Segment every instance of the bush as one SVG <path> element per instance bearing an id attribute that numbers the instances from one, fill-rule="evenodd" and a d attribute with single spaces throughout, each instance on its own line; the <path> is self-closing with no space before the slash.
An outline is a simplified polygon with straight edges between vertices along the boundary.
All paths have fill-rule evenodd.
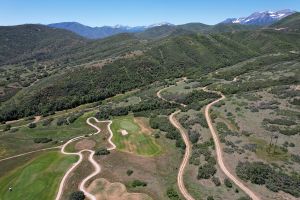
<path id="1" fill-rule="evenodd" d="M 30 128 L 35 128 L 36 127 L 36 123 L 31 123 L 27 126 Z"/>
<path id="2" fill-rule="evenodd" d="M 44 120 L 42 124 L 43 126 L 47 126 L 51 124 L 51 123 L 54 119 L 53 118 L 49 118 L 49 119 Z"/>
<path id="3" fill-rule="evenodd" d="M 126 172 L 128 176 L 131 176 L 133 174 L 133 170 L 129 170 L 131 169 L 127 170 L 127 172 Z"/>
<path id="4" fill-rule="evenodd" d="M 47 143 L 52 141 L 52 139 L 50 138 L 35 138 L 34 141 L 34 143 Z"/>
<path id="5" fill-rule="evenodd" d="M 81 191 L 78 191 L 71 193 L 69 200 L 84 200 L 85 198 L 85 196 L 83 192 Z"/>
<path id="6" fill-rule="evenodd" d="M 10 124 L 6 124 L 3 130 L 4 131 L 9 131 L 11 129 L 11 125 Z"/>
<path id="7" fill-rule="evenodd" d="M 198 142 L 200 135 L 196 132 L 192 132 L 189 134 L 189 138 L 192 144 L 193 143 L 194 144 Z"/>
<path id="8" fill-rule="evenodd" d="M 200 179 L 208 179 L 216 173 L 216 169 L 215 166 L 209 163 L 207 163 L 199 167 L 198 171 L 198 175 L 197 178 Z"/>
<path id="9" fill-rule="evenodd" d="M 147 183 L 139 180 L 134 180 L 131 184 L 132 187 L 146 187 L 147 185 Z"/>
<path id="10" fill-rule="evenodd" d="M 167 190 L 167 195 L 169 199 L 174 200 L 180 200 L 180 198 L 178 194 L 174 188 L 170 188 L 168 189 Z"/>
<path id="11" fill-rule="evenodd" d="M 65 124 L 67 124 L 67 122 L 66 118 L 58 118 L 57 122 L 57 126 L 61 126 Z"/>
<path id="12" fill-rule="evenodd" d="M 225 186 L 229 188 L 232 188 L 232 184 L 230 180 L 227 178 L 225 178 L 224 181 Z"/>
<path id="13" fill-rule="evenodd" d="M 219 178 L 214 176 L 213 178 L 212 176 L 212 180 L 213 182 L 216 186 L 220 186 L 221 184 L 220 179 Z"/>
<path id="14" fill-rule="evenodd" d="M 208 195 L 207 200 L 214 200 L 213 196 L 209 196 Z"/>
<path id="15" fill-rule="evenodd" d="M 99 156 L 102 155 L 106 155 L 110 154 L 110 151 L 105 148 L 101 148 L 97 150 L 96 149 L 95 155 Z"/>

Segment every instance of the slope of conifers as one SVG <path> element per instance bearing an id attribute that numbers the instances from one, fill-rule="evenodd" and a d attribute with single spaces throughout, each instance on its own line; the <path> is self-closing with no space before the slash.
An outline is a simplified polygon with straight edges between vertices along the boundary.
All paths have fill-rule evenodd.
<path id="1" fill-rule="evenodd" d="M 170 36 L 147 45 L 142 55 L 131 58 L 121 59 L 115 61 L 100 68 L 88 68 L 90 63 L 84 62 L 86 66 L 67 71 L 63 74 L 49 77 L 28 88 L 20 92 L 14 97 L 7 102 L 2 104 L 0 112 L 1 120 L 9 120 L 36 114 L 44 114 L 49 112 L 73 107 L 81 104 L 100 100 L 125 91 L 145 85 L 158 80 L 183 76 L 185 75 L 196 76 L 218 69 L 261 54 L 283 52 L 294 50 L 299 50 L 300 44 L 300 38 L 298 34 L 292 33 L 283 33 L 276 31 L 262 30 L 220 34 L 209 34 L 205 35 L 197 34 L 191 34 L 176 36 Z M 93 55 L 92 48 L 86 47 L 90 51 L 87 55 Z M 73 49 L 75 55 L 79 53 L 76 49 Z M 72 62 L 77 62 L 74 56 Z"/>
<path id="2" fill-rule="evenodd" d="M 29 25 L 9 26 L 4 26 L 0 27 L 0 65 L 7 63 L 12 63 L 21 61 L 27 59 L 33 58 L 39 60 L 41 60 L 56 54 L 56 55 L 61 54 L 66 50 L 77 45 L 85 44 L 86 40 L 68 31 L 57 29 L 50 29 L 45 26 L 41 25 L 35 25 L 27 24 Z"/>

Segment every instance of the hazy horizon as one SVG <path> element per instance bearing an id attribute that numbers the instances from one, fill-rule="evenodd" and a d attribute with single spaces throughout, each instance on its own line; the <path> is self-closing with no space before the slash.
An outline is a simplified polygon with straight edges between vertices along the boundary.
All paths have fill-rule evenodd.
<path id="1" fill-rule="evenodd" d="M 194 22 L 198 22 L 211 25 L 216 24 L 228 18 L 241 17 L 247 16 L 257 11 L 276 11 L 286 9 L 300 11 L 300 2 L 296 0 L 290 0 L 282 2 L 267 1 L 261 2 L 260 0 L 244 1 L 243 2 L 235 0 L 229 2 L 227 1 L 216 0 L 201 2 L 194 0 L 189 0 L 182 2 L 166 0 L 167 1 L 151 0 L 142 1 L 134 0 L 123 1 L 119 0 L 112 0 L 108 2 L 75 0 L 73 1 L 69 0 L 65 1 L 54 0 L 50 2 L 34 0 L 23 1 L 19 0 L 11 0 L 2 2 L 0 16 L 0 25 L 5 26 L 25 24 L 47 24 L 63 22 L 76 22 L 93 27 L 122 25 L 125 26 L 145 26 L 158 23 L 165 22 L 171 23 L 176 25 Z"/>

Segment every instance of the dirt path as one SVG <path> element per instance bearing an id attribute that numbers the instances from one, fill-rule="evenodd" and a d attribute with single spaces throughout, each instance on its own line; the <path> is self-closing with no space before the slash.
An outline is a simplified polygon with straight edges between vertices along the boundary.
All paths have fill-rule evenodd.
<path id="1" fill-rule="evenodd" d="M 187 134 L 181 125 L 177 120 L 175 116 L 182 111 L 178 110 L 177 110 L 169 116 L 169 120 L 174 127 L 179 130 L 180 133 L 186 146 L 185 153 L 178 172 L 177 179 L 177 183 L 180 191 L 186 200 L 195 200 L 189 193 L 186 188 L 184 184 L 183 176 L 185 171 L 185 168 L 188 162 L 191 152 L 191 145 Z M 165 101 L 173 103 L 177 103 L 173 101 L 169 101 L 161 96 L 161 92 L 168 88 L 163 88 L 157 92 L 157 97 Z M 180 104 L 181 106 L 186 107 L 186 105 L 182 104 Z"/>
<path id="2" fill-rule="evenodd" d="M 61 153 L 67 155 L 74 155 L 79 156 L 79 160 L 69 168 L 69 169 L 65 174 L 61 182 L 58 190 L 57 195 L 55 200 L 60 200 L 60 199 L 62 195 L 63 189 L 67 179 L 71 172 L 81 163 L 83 159 L 83 155 L 82 153 L 86 151 L 90 153 L 88 160 L 94 167 L 94 171 L 88 176 L 84 179 L 82 181 L 79 186 L 79 190 L 83 192 L 88 199 L 92 200 L 96 200 L 96 197 L 92 194 L 87 191 L 85 187 L 86 182 L 92 178 L 93 177 L 100 173 L 101 169 L 100 165 L 95 161 L 93 157 L 95 153 L 95 151 L 88 149 L 81 150 L 80 152 L 74 153 L 70 153 L 65 151 L 66 146 L 71 143 L 77 140 L 84 138 L 86 136 L 80 136 L 74 138 L 70 140 L 62 146 Z M 98 121 L 95 117 L 91 117 L 86 120 L 87 124 L 91 126 L 97 130 L 97 132 L 89 134 L 90 136 L 95 135 L 100 133 L 100 128 L 90 122 L 90 119 L 94 119 L 97 123 L 100 122 L 109 122 L 108 127 L 109 133 L 110 131 L 110 136 L 108 140 L 111 146 L 108 150 L 113 150 L 116 148 L 115 144 L 111 141 L 113 134 L 110 128 L 112 121 Z"/>
<path id="3" fill-rule="evenodd" d="M 209 112 L 212 106 L 222 100 L 226 98 L 225 97 L 222 93 L 213 91 L 210 91 L 205 88 L 203 90 L 207 92 L 213 92 L 218 94 L 222 97 L 212 102 L 205 107 L 205 117 L 207 122 L 214 141 L 218 164 L 219 164 L 220 168 L 228 178 L 232 181 L 242 190 L 253 200 L 260 200 L 260 199 L 253 191 L 243 184 L 243 182 L 230 172 L 225 165 L 223 158 L 221 144 L 218 136 L 213 126 L 211 118 Z"/>
<path id="4" fill-rule="evenodd" d="M 232 181 L 242 190 L 253 200 L 261 200 L 253 191 L 243 184 L 244 183 L 240 180 L 227 169 L 223 160 L 222 150 L 218 135 L 214 129 L 211 118 L 209 112 L 211 107 L 215 104 L 226 98 L 222 93 L 214 91 L 209 91 L 204 86 L 203 90 L 207 92 L 213 92 L 218 94 L 222 97 L 212 102 L 205 107 L 205 117 L 207 121 L 210 131 L 213 137 L 214 142 L 217 156 L 217 160 L 219 165 L 221 169 L 228 178 Z M 180 191 L 184 197 L 188 200 L 194 200 L 194 198 L 190 195 L 186 189 L 184 184 L 183 177 L 184 171 L 189 159 L 191 152 L 191 147 L 187 133 L 185 131 L 176 118 L 175 119 L 176 114 L 180 113 L 180 109 L 168 116 L 170 121 L 175 128 L 179 130 L 184 141 L 186 146 L 185 154 L 178 173 L 177 180 L 178 186 Z M 173 101 L 169 101 L 161 96 L 161 92 L 167 89 L 169 87 L 161 89 L 157 93 L 157 97 L 163 100 L 168 102 L 177 103 Z M 184 107 L 187 105 L 179 104 Z"/>

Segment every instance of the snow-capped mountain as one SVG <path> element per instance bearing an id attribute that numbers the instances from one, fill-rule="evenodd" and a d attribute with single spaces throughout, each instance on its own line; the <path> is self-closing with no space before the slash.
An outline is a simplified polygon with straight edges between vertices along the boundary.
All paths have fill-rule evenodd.
<path id="1" fill-rule="evenodd" d="M 229 18 L 222 22 L 220 23 L 229 23 L 238 24 L 257 25 L 268 25 L 280 20 L 281 19 L 294 13 L 296 12 L 288 9 L 284 9 L 286 10 L 275 11 L 277 12 L 272 11 L 256 12 L 247 17 L 233 18 Z"/>
<path id="2" fill-rule="evenodd" d="M 168 26 L 172 26 L 174 25 L 166 22 L 164 22 L 150 25 L 146 26 L 135 26 L 133 27 L 121 25 L 110 26 L 94 27 L 86 26 L 82 24 L 75 22 L 64 22 L 60 23 L 50 24 L 48 26 L 55 28 L 65 29 L 76 33 L 84 37 L 92 39 L 97 39 L 106 37 L 121 33 L 133 33 L 142 32 L 146 30 L 147 29 L 159 26 L 168 25 Z"/>

